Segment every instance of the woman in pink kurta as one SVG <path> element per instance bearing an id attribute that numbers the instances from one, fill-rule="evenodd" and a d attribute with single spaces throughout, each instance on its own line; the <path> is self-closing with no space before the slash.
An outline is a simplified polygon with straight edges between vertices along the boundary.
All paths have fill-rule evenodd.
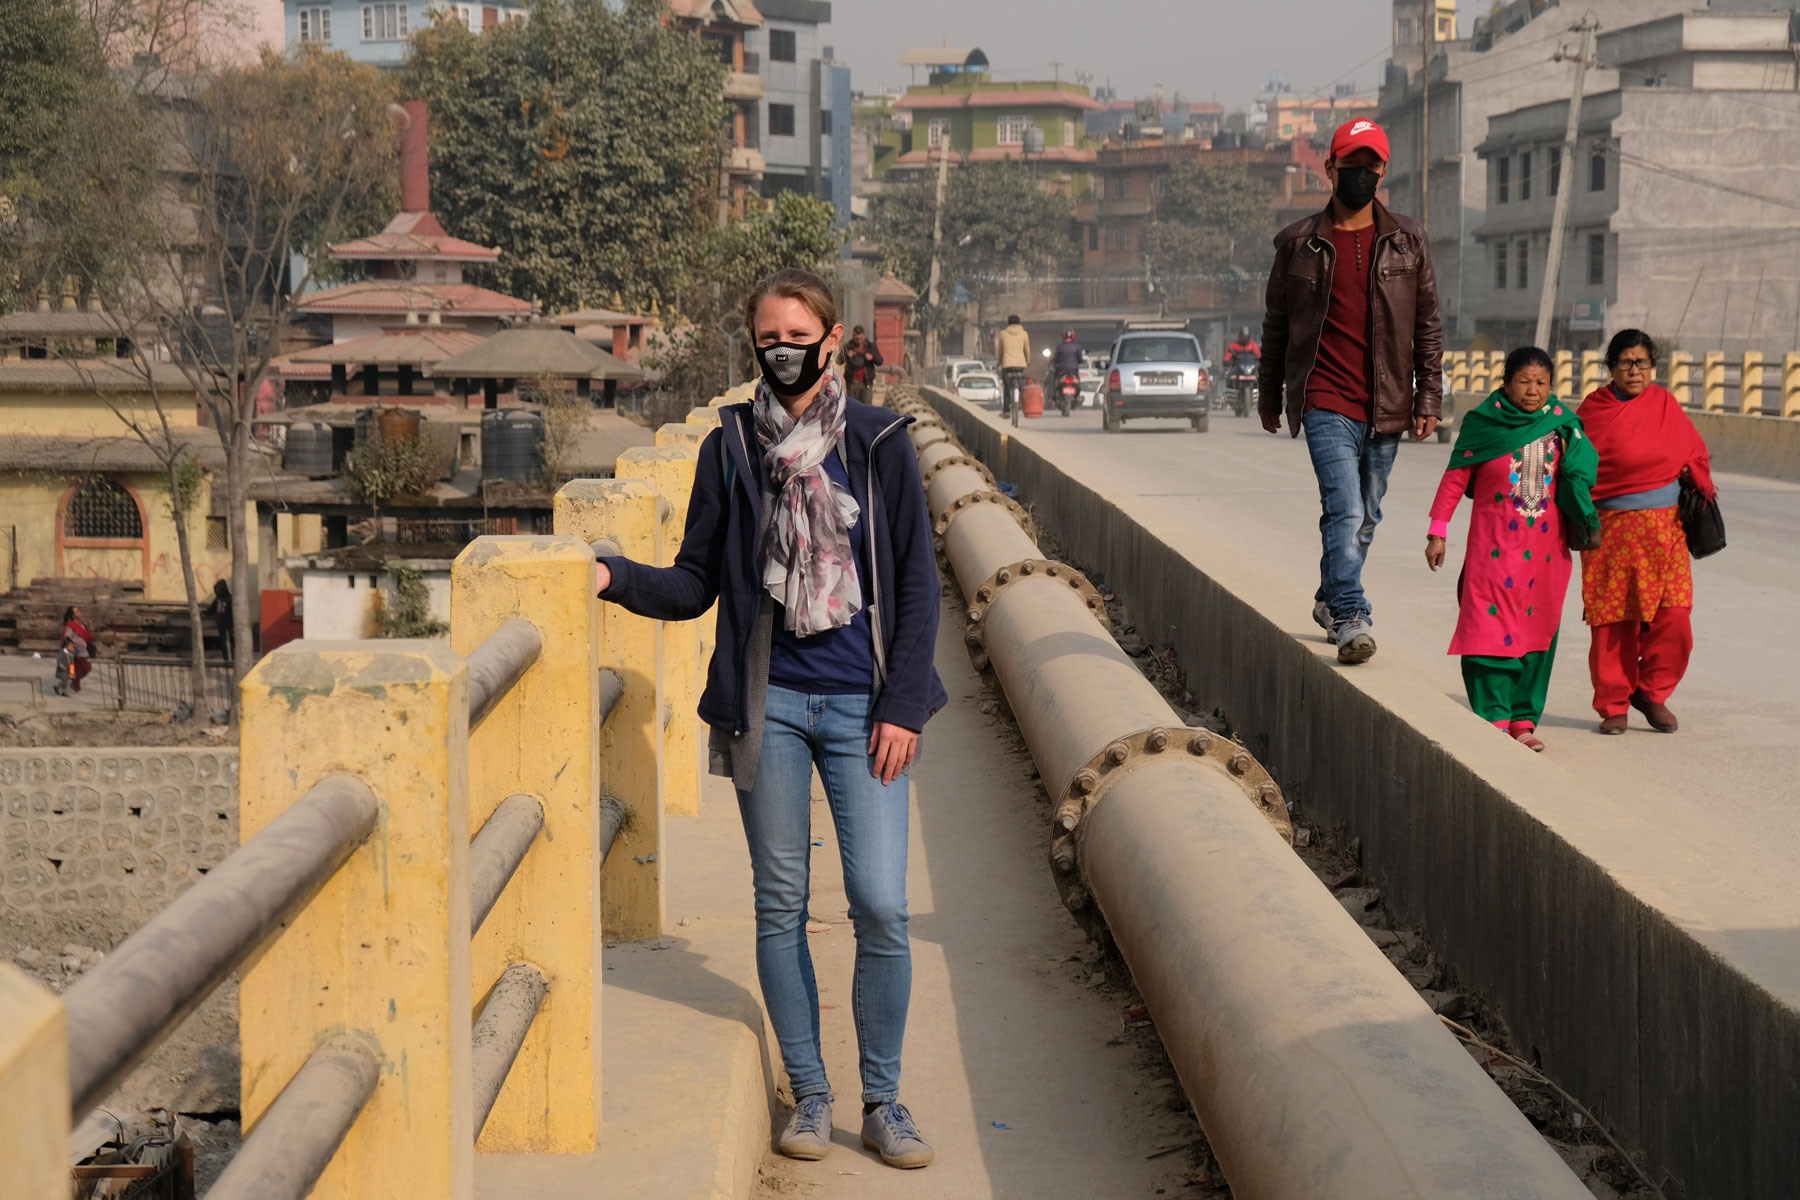
<path id="1" fill-rule="evenodd" d="M 1550 359 L 1540 350 L 1528 346 L 1508 356 L 1505 386 L 1463 418 L 1455 448 L 1430 513 L 1426 560 L 1435 572 L 1443 563 L 1450 520 L 1464 495 L 1473 499 L 1464 568 L 1458 582 L 1459 620 L 1448 653 L 1461 656 L 1471 705 L 1478 714 L 1536 751 L 1543 748 L 1535 733 L 1543 711 L 1564 600 L 1573 570 L 1570 542 L 1583 545 L 1596 521 L 1589 496 L 1595 456 L 1572 409 L 1550 394 Z M 1571 518 L 1582 526 L 1571 539 L 1564 534 Z"/>

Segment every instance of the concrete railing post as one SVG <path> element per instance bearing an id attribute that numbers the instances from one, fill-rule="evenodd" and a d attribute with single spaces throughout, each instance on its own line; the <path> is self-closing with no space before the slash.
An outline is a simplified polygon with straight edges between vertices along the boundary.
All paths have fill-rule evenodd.
<path id="1" fill-rule="evenodd" d="M 1468 391 L 1469 378 L 1468 355 L 1463 351 L 1451 351 L 1446 356 L 1446 363 L 1450 379 L 1450 387 L 1453 393 Z"/>
<path id="2" fill-rule="evenodd" d="M 1487 393 L 1503 387 L 1506 352 L 1502 350 L 1495 350 L 1488 353 Z"/>
<path id="3" fill-rule="evenodd" d="M 1668 389 L 1683 407 L 1691 407 L 1693 402 L 1693 390 L 1692 375 L 1695 356 L 1690 352 L 1677 350 L 1670 355 L 1668 367 Z"/>
<path id="4" fill-rule="evenodd" d="M 665 623 L 663 634 L 663 657 L 664 795 L 665 811 L 672 815 L 696 815 L 699 810 L 700 760 L 701 746 L 697 713 L 700 667 L 698 622 Z M 633 447 L 617 458 L 614 473 L 619 480 L 636 479 L 652 484 L 668 505 L 663 515 L 658 566 L 671 566 L 680 547 L 696 471 L 697 451 L 687 446 Z"/>
<path id="5" fill-rule="evenodd" d="M 697 408 L 689 412 L 686 418 L 686 424 L 702 427 L 709 430 L 722 427 L 722 416 L 720 410 L 715 408 Z"/>
<path id="6" fill-rule="evenodd" d="M 1702 384 L 1702 408 L 1706 411 L 1725 411 L 1725 354 L 1720 351 L 1710 351 L 1704 354 Z"/>
<path id="7" fill-rule="evenodd" d="M 1740 404 L 1739 411 L 1744 414 L 1761 414 L 1763 410 L 1763 392 L 1765 384 L 1764 354 L 1753 350 L 1744 352 L 1741 369 Z"/>
<path id="8" fill-rule="evenodd" d="M 59 998 L 9 962 L 0 961 L 0 1113 L 6 1114 L 0 1130 L 0 1173 L 7 1181 L 7 1194 L 23 1200 L 64 1200 L 69 1194 L 68 1153 L 70 1101 L 70 1077 L 66 1014 Z"/>
<path id="9" fill-rule="evenodd" d="M 537 628 L 544 650 L 469 734 L 468 796 L 470 830 L 479 830 L 507 796 L 526 794 L 541 804 L 543 826 L 472 941 L 473 994 L 483 997 L 512 963 L 522 960 L 536 966 L 548 983 L 548 997 L 531 1026 L 476 1144 L 481 1152 L 587 1153 L 595 1147 L 600 1111 L 601 858 L 598 747 L 597 601 L 592 549 L 574 536 L 481 537 L 464 548 L 451 567 L 451 647 L 465 657 L 505 623 L 521 618 Z"/>
<path id="10" fill-rule="evenodd" d="M 1782 371 L 1781 412 L 1783 417 L 1800 417 L 1800 352 L 1792 352 L 1785 355 Z"/>
<path id="11" fill-rule="evenodd" d="M 379 1084 L 310 1195 L 323 1200 L 412 1195 L 468 1200 L 473 1195 L 468 755 L 469 677 L 465 664 L 443 642 L 292 642 L 261 660 L 241 684 L 240 837 L 247 842 L 327 775 L 342 772 L 361 777 L 381 803 L 378 827 L 241 975 L 242 1116 L 248 1136 L 320 1042 L 345 1034 L 367 1044 L 380 1058 Z"/>
<path id="12" fill-rule="evenodd" d="M 1580 379 L 1579 398 L 1583 398 L 1602 386 L 1607 377 L 1603 354 L 1597 351 L 1582 351 L 1580 363 Z"/>
<path id="13" fill-rule="evenodd" d="M 623 803 L 627 815 L 601 873 L 602 922 L 607 939 L 646 940 L 661 937 L 665 907 L 663 729 L 660 715 L 667 703 L 662 687 L 663 629 L 659 622 L 639 617 L 614 604 L 599 605 L 599 667 L 614 670 L 624 681 L 623 693 L 599 733 L 598 767 L 601 790 Z M 562 487 L 554 499 L 554 529 L 585 543 L 607 538 L 634 561 L 657 562 L 662 554 L 660 507 L 664 506 L 655 488 L 643 481 L 574 480 Z"/>
<path id="14" fill-rule="evenodd" d="M 1555 352 L 1553 360 L 1554 364 L 1552 392 L 1566 401 L 1580 399 L 1572 394 L 1575 386 L 1574 357 L 1571 351 L 1564 349 Z"/>
<path id="15" fill-rule="evenodd" d="M 700 448 L 706 437 L 721 422 L 716 410 L 702 410 L 714 414 L 713 426 L 708 426 L 690 421 L 666 424 L 657 430 L 654 443 L 659 447 L 684 447 L 694 450 L 697 459 Z M 715 648 L 717 622 L 716 605 L 695 622 L 698 645 L 696 664 L 696 704 L 700 690 L 704 690 L 706 671 Z M 698 751 L 705 753 L 705 740 L 698 740 Z"/>

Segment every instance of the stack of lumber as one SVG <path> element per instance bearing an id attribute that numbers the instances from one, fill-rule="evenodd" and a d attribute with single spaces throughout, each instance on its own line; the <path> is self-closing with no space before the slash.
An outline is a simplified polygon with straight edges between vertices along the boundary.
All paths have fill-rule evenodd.
<path id="1" fill-rule="evenodd" d="M 70 604 L 80 608 L 103 653 L 179 653 L 190 645 L 186 602 L 145 601 L 142 582 L 80 578 L 45 578 L 0 595 L 0 647 L 12 647 L 24 652 L 54 653 L 57 649 L 63 613 Z"/>

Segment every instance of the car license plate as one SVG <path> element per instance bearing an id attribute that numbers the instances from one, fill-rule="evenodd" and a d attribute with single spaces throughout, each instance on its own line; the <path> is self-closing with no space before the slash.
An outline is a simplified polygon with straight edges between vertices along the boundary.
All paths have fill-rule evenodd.
<path id="1" fill-rule="evenodd" d="M 1181 377 L 1178 372 L 1138 372 L 1135 376 L 1137 382 L 1140 387 L 1166 387 L 1179 385 Z"/>

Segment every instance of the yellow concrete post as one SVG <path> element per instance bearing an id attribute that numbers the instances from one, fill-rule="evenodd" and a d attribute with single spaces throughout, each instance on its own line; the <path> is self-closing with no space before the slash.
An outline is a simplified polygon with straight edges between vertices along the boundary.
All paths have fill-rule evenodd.
<path id="1" fill-rule="evenodd" d="M 1792 352 L 1785 356 L 1783 366 L 1781 402 L 1782 417 L 1800 417 L 1800 352 Z"/>
<path id="2" fill-rule="evenodd" d="M 1503 387 L 1506 352 L 1502 350 L 1494 350 L 1488 354 L 1488 393 Z"/>
<path id="3" fill-rule="evenodd" d="M 1702 406 L 1705 411 L 1725 411 L 1725 354 L 1720 351 L 1709 351 L 1703 357 Z"/>
<path id="4" fill-rule="evenodd" d="M 600 604 L 598 665 L 617 671 L 624 681 L 624 691 L 598 737 L 601 790 L 622 803 L 627 815 L 600 876 L 605 937 L 616 940 L 646 940 L 661 937 L 666 893 L 663 873 L 664 753 L 660 715 L 666 704 L 661 685 L 662 627 L 659 622 L 633 615 L 615 604 Z M 661 500 L 654 487 L 643 481 L 575 480 L 563 486 L 554 499 L 554 529 L 584 542 L 610 538 L 632 560 L 653 563 L 662 558 Z"/>
<path id="5" fill-rule="evenodd" d="M 1468 355 L 1466 351 L 1454 351 L 1449 354 L 1449 369 L 1452 391 L 1459 393 L 1468 391 L 1470 377 Z"/>
<path id="6" fill-rule="evenodd" d="M 701 739 L 697 714 L 700 664 L 698 622 L 665 623 L 663 634 L 662 676 L 664 695 L 664 810 L 671 815 L 695 815 L 699 809 Z M 679 550 L 696 471 L 697 451 L 684 445 L 630 448 L 616 459 L 615 476 L 619 479 L 638 479 L 650 483 L 668 505 L 663 514 L 662 543 L 657 565 L 670 566 Z"/>
<path id="7" fill-rule="evenodd" d="M 692 409 L 685 419 L 688 424 L 711 429 L 721 427 L 722 417 L 719 409 L 708 407 Z"/>
<path id="8" fill-rule="evenodd" d="M 469 904 L 468 688 L 466 667 L 444 641 L 292 642 L 261 660 L 241 684 L 240 835 L 246 842 L 326 775 L 343 771 L 363 778 L 381 803 L 379 825 L 293 921 L 243 972 L 240 993 L 242 1107 L 247 1135 L 321 1039 L 346 1033 L 366 1041 L 381 1058 L 379 1086 L 312 1193 L 317 1200 L 413 1195 L 468 1200 L 473 1196 L 473 1110 Z"/>
<path id="9" fill-rule="evenodd" d="M 1695 356 L 1690 352 L 1677 350 L 1670 355 L 1668 368 L 1669 378 L 1668 388 L 1683 407 L 1691 407 L 1693 402 L 1692 387 L 1692 375 Z"/>
<path id="10" fill-rule="evenodd" d="M 1585 397 L 1603 385 L 1607 378 L 1604 357 L 1600 352 L 1589 350 L 1581 353 L 1579 396 Z"/>
<path id="11" fill-rule="evenodd" d="M 655 443 L 656 447 L 685 446 L 691 448 L 697 452 L 709 430 L 700 426 L 683 422 L 670 422 L 658 428 L 655 434 Z"/>
<path id="12" fill-rule="evenodd" d="M 70 1192 L 68 1149 L 71 1101 L 66 1016 L 60 999 L 10 962 L 0 961 L 0 1115 L 0 1174 L 6 1181 L 6 1195 L 21 1200 L 66 1200 Z"/>
<path id="13" fill-rule="evenodd" d="M 510 619 L 521 618 L 538 628 L 544 646 L 541 655 L 469 735 L 470 828 L 478 831 L 505 797 L 519 792 L 535 797 L 543 807 L 544 826 L 472 942 L 473 995 L 483 996 L 513 961 L 529 961 L 543 973 L 549 990 L 481 1133 L 476 1149 L 485 1153 L 588 1153 L 595 1147 L 600 1114 L 601 857 L 598 760 L 597 611 L 592 550 L 574 536 L 482 536 L 464 548 L 451 567 L 451 648 L 465 657 Z"/>
<path id="14" fill-rule="evenodd" d="M 715 648 L 717 619 L 715 606 L 695 622 L 698 645 L 696 664 L 696 704 L 700 690 L 704 690 L 706 671 Z M 697 455 L 702 444 L 712 427 L 691 422 L 665 424 L 655 432 L 655 445 L 659 447 L 684 446 L 693 449 Z M 705 738 L 697 738 L 697 747 L 700 753 L 705 754 Z M 706 410 L 715 414 L 715 427 L 721 419 L 717 417 L 717 410 Z M 703 772 L 705 767 L 703 762 L 699 768 Z"/>
<path id="15" fill-rule="evenodd" d="M 1565 400 L 1580 400 L 1573 393 L 1575 385 L 1574 359 L 1571 351 L 1564 349 L 1555 352 L 1553 359 L 1554 364 L 1553 377 L 1553 393 Z"/>
<path id="16" fill-rule="evenodd" d="M 1764 354 L 1759 351 L 1746 351 L 1743 356 L 1741 369 L 1740 412 L 1746 414 L 1760 414 L 1763 410 L 1763 391 L 1765 384 Z"/>
<path id="17" fill-rule="evenodd" d="M 744 402 L 744 400 L 723 395 L 711 398 L 708 403 L 708 407 L 717 409 Z"/>

